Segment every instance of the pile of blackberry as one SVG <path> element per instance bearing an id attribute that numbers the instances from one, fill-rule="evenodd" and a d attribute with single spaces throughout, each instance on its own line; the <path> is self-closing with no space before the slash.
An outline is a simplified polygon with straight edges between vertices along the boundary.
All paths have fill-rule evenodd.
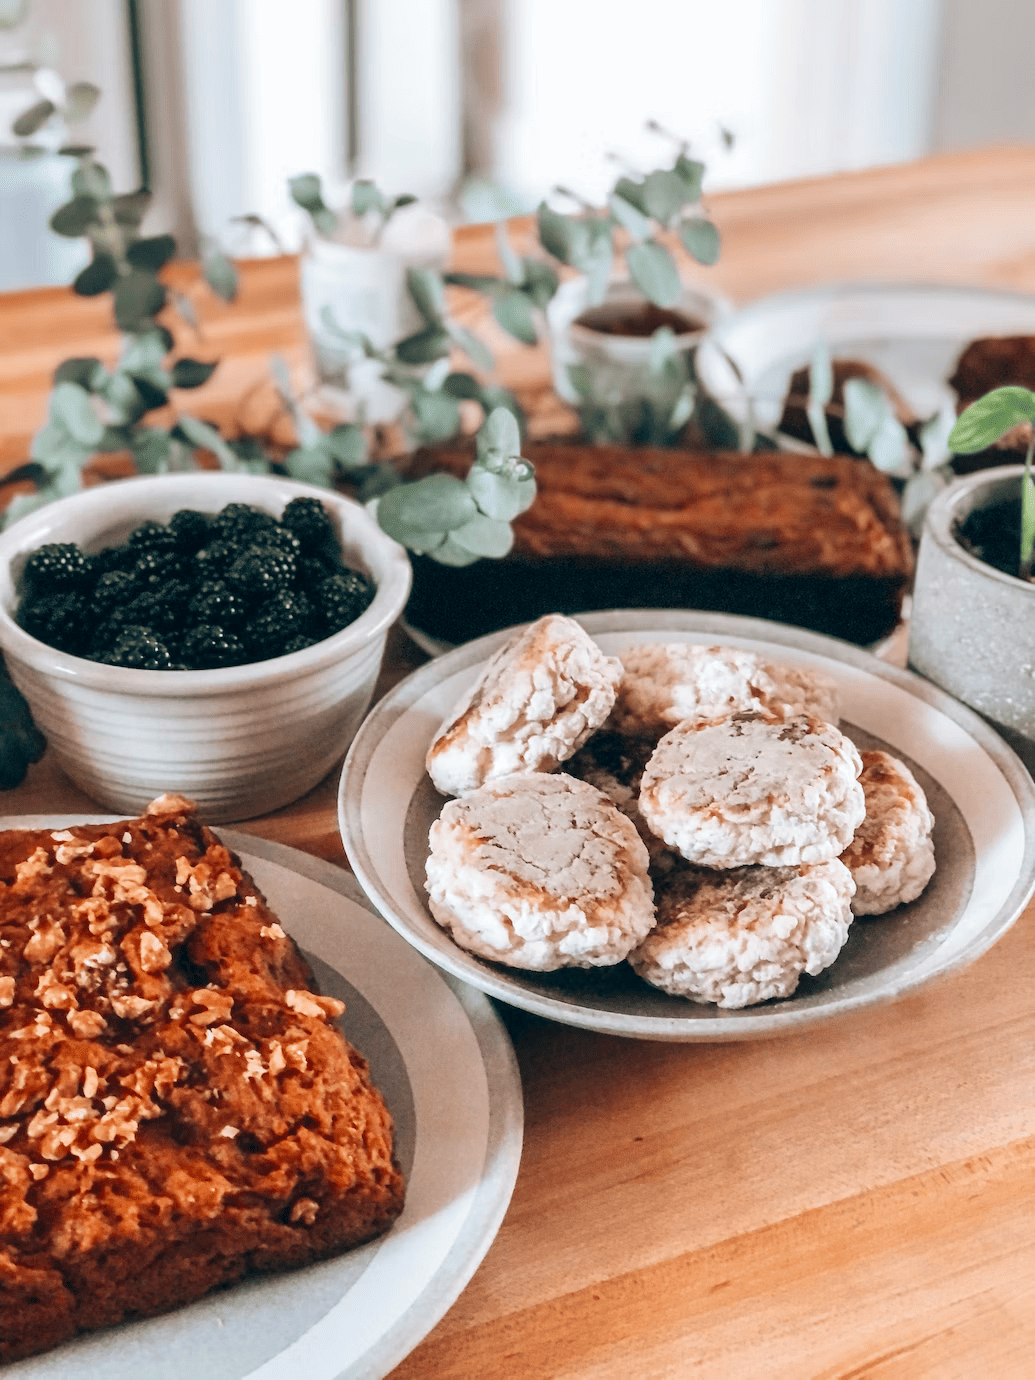
<path id="1" fill-rule="evenodd" d="M 280 520 L 248 504 L 230 504 L 214 515 L 187 509 L 175 513 L 166 526 L 149 520 L 132 532 L 127 542 L 88 556 L 73 543 L 52 543 L 36 549 L 24 566 L 16 620 L 27 633 L 62 651 L 106 664 L 146 670 L 199 670 L 246 664 L 278 657 L 315 644 L 352 623 L 370 605 L 376 589 L 367 578 L 344 565 L 336 532 L 326 509 L 317 499 L 297 498 L 288 503 Z"/>

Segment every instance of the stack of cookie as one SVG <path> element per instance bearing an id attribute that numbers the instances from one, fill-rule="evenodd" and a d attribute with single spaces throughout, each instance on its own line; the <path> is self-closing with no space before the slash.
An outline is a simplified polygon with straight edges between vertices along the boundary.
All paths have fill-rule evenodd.
<path id="1" fill-rule="evenodd" d="M 819 673 L 773 664 L 742 648 L 650 643 L 609 658 L 572 619 L 550 614 L 504 644 L 436 736 L 427 755 L 428 772 L 441 793 L 455 796 L 431 828 L 427 883 L 432 914 L 461 946 L 484 958 L 531 970 L 610 965 L 626 960 L 648 982 L 673 994 L 731 1009 L 792 994 L 802 973 L 818 974 L 832 963 L 845 943 L 854 913 L 878 914 L 918 895 L 934 871 L 931 816 L 921 789 L 906 767 L 884 752 L 862 755 L 837 726 L 839 710 L 835 683 Z"/>

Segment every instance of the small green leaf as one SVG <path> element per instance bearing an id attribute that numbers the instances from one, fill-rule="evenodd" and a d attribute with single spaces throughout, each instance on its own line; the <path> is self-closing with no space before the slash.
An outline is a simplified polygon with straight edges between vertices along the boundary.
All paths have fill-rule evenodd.
<path id="1" fill-rule="evenodd" d="M 869 380 L 854 378 L 846 380 L 844 387 L 844 428 L 847 439 L 853 450 L 865 454 L 886 419 L 891 413 L 890 405 L 882 389 Z"/>
<path id="2" fill-rule="evenodd" d="M 131 375 L 120 369 L 108 378 L 101 392 L 109 408 L 111 422 L 117 425 L 131 425 L 137 422 L 147 410 L 147 406 Z"/>
<path id="3" fill-rule="evenodd" d="M 691 159 L 685 154 L 680 154 L 676 159 L 673 170 L 683 183 L 686 189 L 686 198 L 688 204 L 696 203 L 700 198 L 705 170 L 705 164 L 697 160 Z"/>
<path id="4" fill-rule="evenodd" d="M 175 255 L 176 241 L 171 235 L 164 234 L 158 236 L 138 240 L 128 247 L 126 254 L 127 261 L 134 267 L 156 273 Z"/>
<path id="5" fill-rule="evenodd" d="M 469 521 L 478 511 L 475 501 L 466 484 L 455 476 L 437 472 L 411 484 L 403 484 L 385 494 L 379 502 L 378 516 L 380 524 L 385 531 L 394 536 L 391 524 L 397 522 L 408 529 L 431 533 L 449 531 Z"/>
<path id="6" fill-rule="evenodd" d="M 572 387 L 580 399 L 590 402 L 593 398 L 595 391 L 592 373 L 588 366 L 584 364 L 573 364 L 566 367 L 566 375 Z"/>
<path id="7" fill-rule="evenodd" d="M 367 464 L 368 450 L 365 434 L 361 427 L 353 424 L 344 424 L 336 427 L 323 437 L 323 446 L 345 470 L 351 470 Z"/>
<path id="8" fill-rule="evenodd" d="M 167 472 L 170 466 L 172 443 L 169 433 L 155 428 L 138 428 L 134 433 L 131 446 L 138 471 L 142 474 L 158 474 Z"/>
<path id="9" fill-rule="evenodd" d="M 480 339 L 470 331 L 465 328 L 454 323 L 449 323 L 448 330 L 453 339 L 477 366 L 486 370 L 492 370 L 494 363 L 492 354 Z"/>
<path id="10" fill-rule="evenodd" d="M 13 133 L 19 137 L 25 137 L 33 135 L 41 129 L 55 112 L 57 108 L 52 101 L 45 99 L 32 105 L 14 120 L 11 127 Z"/>
<path id="11" fill-rule="evenodd" d="M 467 400 L 480 401 L 482 394 L 482 388 L 478 381 L 470 375 L 462 372 L 452 372 L 444 380 L 441 386 L 443 391 L 456 398 Z"/>
<path id="12" fill-rule="evenodd" d="M 635 181 L 624 175 L 618 179 L 613 189 L 613 194 L 620 197 L 646 217 L 650 214 L 647 203 L 644 183 Z"/>
<path id="13" fill-rule="evenodd" d="M 238 276 L 236 268 L 227 256 L 219 248 L 211 247 L 205 250 L 202 257 L 202 269 L 204 278 L 209 287 L 224 301 L 230 303 L 236 299 L 238 288 Z"/>
<path id="14" fill-rule="evenodd" d="M 204 362 L 184 357 L 176 361 L 171 369 L 172 385 L 177 388 L 186 389 L 198 388 L 207 382 L 217 367 L 217 362 Z"/>
<path id="15" fill-rule="evenodd" d="M 472 564 L 480 558 L 466 548 L 453 541 L 450 535 L 446 535 L 445 540 L 427 553 L 431 558 L 439 563 L 455 567 L 462 567 Z"/>
<path id="16" fill-rule="evenodd" d="M 501 558 L 507 555 L 513 546 L 514 536 L 508 521 L 502 521 L 478 513 L 464 525 L 451 531 L 448 537 L 452 542 L 479 557 Z"/>
<path id="17" fill-rule="evenodd" d="M 100 360 L 93 357 L 78 357 L 65 360 L 56 369 L 53 377 L 54 383 L 69 382 L 77 384 L 89 392 L 95 391 L 96 387 L 102 386 L 106 376 L 106 371 Z"/>
<path id="18" fill-rule="evenodd" d="M 428 328 L 441 328 L 444 309 L 444 287 L 441 275 L 434 270 L 410 268 L 407 272 L 407 287 L 412 300 Z"/>
<path id="19" fill-rule="evenodd" d="M 566 264 L 571 264 L 573 226 L 578 223 L 571 218 L 554 211 L 543 200 L 537 208 L 536 214 L 539 239 L 544 248 L 554 257 Z"/>
<path id="20" fill-rule="evenodd" d="M 130 373 L 141 374 L 160 368 L 172 343 L 171 339 L 162 328 L 153 328 L 134 336 L 128 341 L 123 351 L 119 364 L 119 368 Z"/>
<path id="21" fill-rule="evenodd" d="M 556 293 L 559 282 L 557 274 L 550 266 L 536 259 L 524 258 L 522 262 L 524 275 L 524 285 L 526 293 L 538 308 L 545 309 Z"/>
<path id="22" fill-rule="evenodd" d="M 144 410 L 148 411 L 165 406 L 168 401 L 167 393 L 165 389 L 157 385 L 144 375 L 132 375 L 132 381 L 140 396 L 144 406 Z"/>
<path id="23" fill-rule="evenodd" d="M 352 184 L 351 200 L 353 213 L 360 218 L 372 210 L 384 217 L 388 210 L 388 203 L 373 181 L 360 179 Z"/>
<path id="24" fill-rule="evenodd" d="M 718 230 L 711 221 L 703 217 L 691 217 L 679 221 L 676 228 L 680 240 L 687 252 L 699 263 L 706 266 L 714 264 L 720 256 L 721 244 Z"/>
<path id="25" fill-rule="evenodd" d="M 58 208 L 50 218 L 50 227 L 55 233 L 68 238 L 77 238 L 85 234 L 88 228 L 97 220 L 98 204 L 92 197 L 75 197 L 73 200 Z"/>
<path id="26" fill-rule="evenodd" d="M 588 276 L 588 300 L 591 305 L 601 303 L 604 299 L 610 279 L 613 259 L 613 245 L 610 222 L 605 219 L 595 219 L 586 225 L 586 248 L 580 259 L 579 265 Z"/>
<path id="27" fill-rule="evenodd" d="M 94 447 L 84 445 L 74 439 L 63 422 L 55 418 L 43 426 L 33 438 L 30 453 L 31 457 L 45 466 L 49 474 L 56 472 L 59 468 L 70 463 L 81 467 L 93 454 Z"/>
<path id="28" fill-rule="evenodd" d="M 187 414 L 180 414 L 177 420 L 177 428 L 192 446 L 212 452 L 218 459 L 223 469 L 233 472 L 241 468 L 240 462 L 215 428 L 204 422 Z"/>
<path id="29" fill-rule="evenodd" d="M 473 274 L 458 272 L 450 272 L 443 275 L 444 283 L 484 293 L 491 293 L 498 289 L 501 283 L 500 278 L 490 275 Z"/>
<path id="30" fill-rule="evenodd" d="M 64 426 L 68 433 L 80 446 L 91 449 L 97 446 L 103 436 L 104 424 L 96 411 L 90 395 L 81 385 L 70 382 L 59 382 L 53 389 L 50 399 L 50 417 Z"/>
<path id="31" fill-rule="evenodd" d="M 133 333 L 150 326 L 154 315 L 164 307 L 166 299 L 166 290 L 151 273 L 135 269 L 119 280 L 114 290 L 114 302 L 116 322 L 123 332 Z"/>
<path id="32" fill-rule="evenodd" d="M 337 229 L 337 216 L 332 210 L 326 207 L 322 207 L 312 212 L 312 220 L 315 227 L 320 234 L 328 238 L 332 237 Z"/>
<path id="33" fill-rule="evenodd" d="M 910 468 L 907 449 L 908 441 L 907 433 L 899 420 L 890 409 L 870 441 L 867 453 L 874 466 L 884 472 L 901 477 Z"/>
<path id="34" fill-rule="evenodd" d="M 416 431 L 422 441 L 444 440 L 456 435 L 460 425 L 460 413 L 458 401 L 448 394 L 418 390 L 411 397 L 410 408 L 416 423 Z"/>
<path id="35" fill-rule="evenodd" d="M 332 457 L 321 447 L 313 448 L 297 448 L 289 453 L 283 461 L 284 467 L 290 477 L 305 482 L 328 488 L 332 487 L 334 474 L 334 465 Z"/>
<path id="36" fill-rule="evenodd" d="M 496 294 L 492 304 L 492 315 L 501 327 L 522 343 L 532 346 L 537 344 L 538 340 L 531 301 L 524 292 L 516 289 Z"/>
<path id="37" fill-rule="evenodd" d="M 105 428 L 101 439 L 96 448 L 99 453 L 114 453 L 130 449 L 133 441 L 133 431 L 129 426 L 107 424 Z"/>
<path id="38" fill-rule="evenodd" d="M 141 222 L 152 200 L 152 193 L 142 189 L 131 193 L 121 194 L 113 199 L 112 208 L 116 222 L 121 226 L 137 229 Z"/>
<path id="39" fill-rule="evenodd" d="M 512 247 L 508 237 L 505 223 L 501 221 L 495 224 L 495 236 L 498 255 L 508 282 L 515 285 L 520 285 L 524 280 L 524 272 L 521 260 Z"/>
<path id="40" fill-rule="evenodd" d="M 994 389 L 973 403 L 959 416 L 948 437 L 948 444 L 953 454 L 968 454 L 982 450 L 993 444 L 1015 426 L 1035 420 L 1035 394 L 1023 387 L 1010 385 Z"/>
<path id="41" fill-rule="evenodd" d="M 112 185 L 108 171 L 103 165 L 90 161 L 84 161 L 72 175 L 71 184 L 74 196 L 79 197 L 89 197 L 101 202 L 109 200 L 112 194 Z"/>
<path id="42" fill-rule="evenodd" d="M 905 483 L 900 500 L 901 518 L 914 537 L 919 537 L 927 510 L 937 494 L 943 490 L 951 480 L 951 472 L 946 467 L 914 472 Z"/>
<path id="43" fill-rule="evenodd" d="M 653 241 L 631 246 L 626 253 L 626 262 L 631 276 L 636 284 L 649 300 L 662 307 L 671 306 L 678 298 L 680 287 L 678 272 L 670 254 L 662 245 Z"/>
<path id="44" fill-rule="evenodd" d="M 96 254 L 90 264 L 77 275 L 72 284 L 74 292 L 78 295 L 89 296 L 98 295 L 110 289 L 118 279 L 118 267 L 112 255 L 103 251 Z"/>
<path id="45" fill-rule="evenodd" d="M 313 173 L 306 173 L 289 178 L 288 183 L 289 192 L 293 200 L 302 208 L 311 213 L 324 207 L 320 177 Z"/>
<path id="46" fill-rule="evenodd" d="M 498 456 L 506 459 L 520 458 L 520 431 L 513 413 L 505 407 L 497 407 L 489 415 L 478 432 L 476 442 L 479 457 Z"/>
<path id="47" fill-rule="evenodd" d="M 664 226 L 668 226 L 675 217 L 691 199 L 688 185 L 676 171 L 658 170 L 650 173 L 644 180 L 643 197 L 648 214 Z"/>
<path id="48" fill-rule="evenodd" d="M 379 352 L 367 336 L 363 332 L 346 330 L 341 327 L 334 315 L 333 310 L 329 305 L 325 305 L 320 312 L 321 323 L 335 339 L 355 353 L 370 358 L 379 358 Z"/>
<path id="49" fill-rule="evenodd" d="M 94 109 L 102 94 L 100 88 L 90 82 L 80 81 L 67 86 L 62 112 L 64 119 L 70 123 L 76 123 L 86 118 Z"/>
<path id="50" fill-rule="evenodd" d="M 450 337 L 447 331 L 437 328 L 429 328 L 399 342 L 395 349 L 396 356 L 402 362 L 408 364 L 426 364 L 449 354 Z"/>
<path id="51" fill-rule="evenodd" d="M 488 517 L 508 523 L 529 507 L 535 498 L 536 488 L 534 479 L 519 480 L 491 472 L 477 465 L 468 474 L 467 483 L 481 512 Z"/>
<path id="52" fill-rule="evenodd" d="M 417 197 L 411 194 L 401 194 L 395 198 L 390 207 L 389 214 L 393 214 L 396 211 L 417 202 Z"/>
<path id="53" fill-rule="evenodd" d="M 639 212 L 633 205 L 617 194 L 612 194 L 609 200 L 611 211 L 620 225 L 638 241 L 645 241 L 651 236 L 653 228 L 650 219 Z"/>

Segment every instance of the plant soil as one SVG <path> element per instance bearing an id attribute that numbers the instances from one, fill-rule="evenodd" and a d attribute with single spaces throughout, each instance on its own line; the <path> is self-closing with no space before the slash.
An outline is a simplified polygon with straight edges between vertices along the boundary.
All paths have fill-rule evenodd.
<path id="1" fill-rule="evenodd" d="M 1020 541 L 1020 521 L 1021 507 L 1019 498 L 1013 498 L 973 510 L 955 526 L 954 535 L 961 546 L 978 559 L 1003 572 L 1014 576 L 1018 576 Z"/>
<path id="2" fill-rule="evenodd" d="M 676 336 L 702 331 L 707 327 L 704 321 L 680 312 L 660 307 L 650 302 L 634 304 L 604 304 L 581 313 L 576 320 L 577 324 L 599 333 L 607 335 L 649 338 L 657 329 L 668 326 Z"/>

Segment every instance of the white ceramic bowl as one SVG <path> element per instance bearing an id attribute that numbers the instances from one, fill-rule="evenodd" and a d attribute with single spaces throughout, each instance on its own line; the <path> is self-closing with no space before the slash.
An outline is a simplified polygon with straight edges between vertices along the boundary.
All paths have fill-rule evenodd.
<path id="1" fill-rule="evenodd" d="M 334 765 L 350 743 L 367 708 L 382 659 L 387 630 L 403 609 L 410 586 L 410 564 L 403 549 L 385 535 L 359 504 L 329 491 L 273 477 L 213 472 L 125 480 L 81 492 L 30 513 L 0 535 L 0 641 L 12 679 L 24 695 L 59 764 L 77 785 L 100 803 L 120 812 L 137 812 L 162 791 L 180 792 L 197 802 L 202 817 L 214 821 L 241 820 L 279 808 L 308 792 Z M 346 561 L 370 575 L 378 588 L 372 604 L 353 624 L 310 648 L 260 663 L 212 670 L 168 672 L 113 667 L 63 653 L 26 634 L 14 621 L 19 574 L 32 550 L 51 542 L 75 542 L 90 552 L 121 542 L 144 520 L 166 521 L 183 507 L 216 513 L 229 502 L 249 503 L 279 517 L 289 500 L 299 496 L 320 498 L 336 520 Z"/>

